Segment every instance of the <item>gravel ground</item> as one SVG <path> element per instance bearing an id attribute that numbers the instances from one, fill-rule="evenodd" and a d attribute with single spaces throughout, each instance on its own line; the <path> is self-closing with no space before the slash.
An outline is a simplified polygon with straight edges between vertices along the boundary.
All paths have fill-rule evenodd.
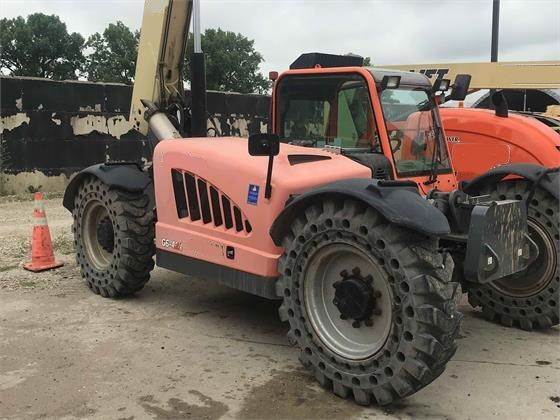
<path id="1" fill-rule="evenodd" d="M 158 419 L 181 418 L 203 419 L 228 418 L 476 418 L 504 417 L 509 419 L 560 418 L 560 354 L 559 329 L 529 333 L 489 323 L 467 305 L 460 307 L 465 315 L 458 352 L 443 375 L 422 391 L 393 406 L 364 408 L 324 392 L 298 363 L 296 350 L 288 346 L 285 337 L 286 327 L 276 317 L 277 304 L 205 281 L 156 268 L 148 287 L 131 299 L 109 300 L 92 294 L 81 280 L 74 262 L 69 213 L 62 208 L 60 196 L 49 200 L 46 209 L 57 258 L 66 263 L 63 268 L 39 274 L 29 273 L 20 267 L 28 260 L 33 204 L 28 197 L 0 198 L 0 418 L 59 418 Z"/>
<path id="2" fill-rule="evenodd" d="M 0 290 L 41 289 L 56 289 L 69 277 L 78 275 L 74 262 L 74 251 L 72 234 L 70 227 L 72 222 L 70 213 L 62 207 L 60 194 L 46 196 L 46 210 L 54 249 L 58 260 L 64 262 L 65 266 L 58 270 L 45 272 L 38 275 L 22 269 L 23 264 L 29 262 L 30 254 L 34 204 L 30 195 L 0 197 Z"/>

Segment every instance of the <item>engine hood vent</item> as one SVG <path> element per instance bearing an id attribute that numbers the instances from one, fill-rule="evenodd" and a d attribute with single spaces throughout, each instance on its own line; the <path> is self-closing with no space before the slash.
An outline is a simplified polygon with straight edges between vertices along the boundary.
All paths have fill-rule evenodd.
<path id="1" fill-rule="evenodd" d="M 291 154 L 287 156 L 287 158 L 291 166 L 295 165 L 307 163 L 326 160 L 330 160 L 332 158 L 329 156 L 322 155 L 304 154 Z"/>

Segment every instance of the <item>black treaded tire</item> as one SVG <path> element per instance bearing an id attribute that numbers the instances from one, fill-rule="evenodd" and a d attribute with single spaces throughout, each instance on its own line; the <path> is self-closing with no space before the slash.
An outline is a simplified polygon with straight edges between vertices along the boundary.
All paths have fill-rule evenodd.
<path id="1" fill-rule="evenodd" d="M 77 262 L 80 267 L 82 276 L 93 293 L 112 298 L 127 296 L 141 290 L 149 279 L 150 273 L 154 266 L 153 256 L 155 252 L 154 237 L 154 219 L 148 195 L 141 193 L 134 193 L 110 188 L 95 177 L 88 177 L 80 187 L 75 198 L 73 231 Z M 95 242 L 86 226 L 93 210 L 102 216 L 105 224 L 109 225 L 109 238 L 105 240 L 113 244 L 112 252 L 103 252 L 102 264 L 91 257 L 94 248 L 89 244 Z"/>
<path id="2" fill-rule="evenodd" d="M 456 310 L 461 294 L 460 284 L 451 281 L 454 265 L 450 254 L 439 254 L 437 239 L 431 239 L 412 231 L 392 225 L 374 210 L 354 201 L 340 201 L 328 200 L 305 209 L 305 213 L 292 223 L 291 230 L 283 241 L 284 253 L 279 262 L 280 277 L 277 286 L 277 294 L 284 299 L 279 311 L 280 318 L 290 324 L 288 340 L 300 348 L 300 362 L 310 370 L 321 385 L 343 398 L 352 396 L 358 404 L 367 405 L 374 403 L 385 405 L 412 394 L 430 383 L 444 371 L 446 364 L 456 351 L 455 339 L 459 331 L 462 315 Z M 303 275 L 314 251 L 335 242 L 349 244 L 374 257 L 386 273 L 392 296 L 391 330 L 383 348 L 370 357 L 359 360 L 342 357 L 324 344 L 309 321 L 304 295 Z"/>
<path id="3" fill-rule="evenodd" d="M 560 217 L 559 200 L 542 188 L 537 188 L 528 210 L 529 227 L 533 223 L 538 229 L 544 236 L 552 248 L 551 253 L 550 270 L 543 272 L 547 275 L 537 276 L 525 276 L 535 282 L 534 290 L 523 293 L 513 290 L 508 290 L 507 283 L 507 278 L 501 282 L 502 286 L 493 284 L 481 285 L 466 285 L 469 303 L 474 307 L 480 307 L 488 320 L 497 321 L 506 326 L 516 326 L 526 330 L 549 328 L 559 323 L 560 273 L 558 266 L 560 259 L 559 233 Z M 486 189 L 481 193 L 490 194 L 492 198 L 497 200 L 510 199 L 524 200 L 533 184 L 524 180 L 503 181 L 493 189 Z M 537 259 L 533 268 L 539 267 L 542 269 L 547 262 Z"/>

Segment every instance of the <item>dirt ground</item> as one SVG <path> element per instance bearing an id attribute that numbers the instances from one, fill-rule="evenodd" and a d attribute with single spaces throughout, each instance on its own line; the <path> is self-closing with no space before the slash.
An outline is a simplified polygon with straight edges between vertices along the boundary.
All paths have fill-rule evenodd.
<path id="1" fill-rule="evenodd" d="M 74 262 L 69 213 L 62 209 L 60 197 L 48 201 L 47 213 L 57 256 L 66 264 L 62 269 L 34 275 L 20 268 L 28 259 L 33 203 L 22 197 L 0 198 L 0 418 L 77 418 L 88 417 L 118 419 L 171 418 L 213 419 L 220 418 L 427 418 L 560 418 L 560 351 L 559 329 L 529 333 L 486 322 L 467 305 L 461 306 L 465 316 L 457 353 L 442 376 L 422 391 L 393 406 L 364 408 L 323 391 L 300 366 L 295 349 L 288 346 L 285 337 L 286 327 L 276 315 L 277 304 L 208 282 L 156 268 L 147 287 L 133 299 L 109 300 L 92 294 L 82 282 Z"/>

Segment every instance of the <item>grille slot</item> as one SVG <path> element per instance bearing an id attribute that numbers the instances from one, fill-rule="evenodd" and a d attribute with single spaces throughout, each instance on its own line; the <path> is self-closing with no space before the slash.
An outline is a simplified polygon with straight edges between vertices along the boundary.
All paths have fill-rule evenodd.
<path id="1" fill-rule="evenodd" d="M 215 226 L 219 226 L 223 225 L 223 221 L 221 209 L 220 205 L 219 194 L 217 190 L 213 187 L 211 185 L 210 190 L 210 194 L 212 209 L 212 214 L 214 221 Z"/>
<path id="2" fill-rule="evenodd" d="M 243 226 L 242 218 L 240 209 L 236 206 L 234 206 L 234 211 L 235 223 L 236 231 L 242 231 L 244 227 Z"/>
<path id="3" fill-rule="evenodd" d="M 172 169 L 171 173 L 178 218 L 190 218 L 191 222 L 201 220 L 203 224 L 208 224 L 212 223 L 215 227 L 223 226 L 226 230 L 234 229 L 235 233 L 247 234 L 251 233 L 253 229 L 249 221 L 242 211 L 241 208 L 233 203 L 230 198 L 207 181 L 191 173 L 182 171 L 177 169 Z"/>
<path id="4" fill-rule="evenodd" d="M 224 220 L 226 229 L 230 229 L 233 227 L 233 223 L 232 219 L 231 210 L 230 200 L 226 197 L 222 195 L 222 203 L 224 214 Z"/>
<path id="5" fill-rule="evenodd" d="M 200 200 L 201 209 L 202 215 L 202 219 L 204 223 L 208 223 L 212 221 L 212 217 L 210 211 L 210 204 L 209 200 L 208 193 L 207 183 L 199 178 L 197 182 L 198 186 L 198 193 Z"/>
<path id="6" fill-rule="evenodd" d="M 186 182 L 186 186 L 188 201 L 188 206 L 190 213 L 190 217 L 192 221 L 196 221 L 201 219 L 200 213 L 199 202 L 197 191 L 195 178 L 192 174 L 185 173 Z"/>
<path id="7" fill-rule="evenodd" d="M 188 216 L 187 202 L 186 198 L 184 180 L 183 174 L 179 171 L 173 168 L 172 173 L 172 183 L 175 197 L 175 201 L 177 212 L 178 218 L 183 218 Z"/>

